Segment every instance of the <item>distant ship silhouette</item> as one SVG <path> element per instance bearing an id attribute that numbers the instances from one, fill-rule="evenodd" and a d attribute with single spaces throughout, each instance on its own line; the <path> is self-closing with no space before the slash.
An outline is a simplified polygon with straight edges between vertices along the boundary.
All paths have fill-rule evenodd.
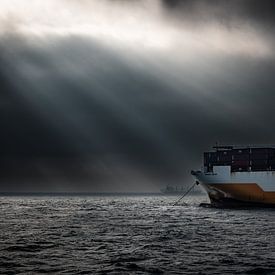
<path id="1" fill-rule="evenodd" d="M 167 194 L 183 194 L 186 190 L 187 189 L 183 186 L 177 186 L 167 185 L 166 187 L 160 190 L 162 192 L 160 193 Z"/>

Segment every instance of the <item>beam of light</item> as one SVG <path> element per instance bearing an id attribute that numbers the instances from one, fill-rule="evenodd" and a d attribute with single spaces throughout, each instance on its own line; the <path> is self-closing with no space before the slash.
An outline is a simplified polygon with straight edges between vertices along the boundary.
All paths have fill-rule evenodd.
<path id="1" fill-rule="evenodd" d="M 0 19 L 1 43 L 13 35 L 20 37 L 15 48 L 4 49 L 11 54 L 7 58 L 13 65 L 17 88 L 29 104 L 67 138 L 66 142 L 77 151 L 85 152 L 85 147 L 93 142 L 99 147 L 103 144 L 112 149 L 111 129 L 102 126 L 99 121 L 87 116 L 76 103 L 76 99 L 82 92 L 91 102 L 95 102 L 105 109 L 122 125 L 135 135 L 143 138 L 155 145 L 161 158 L 173 163 L 177 155 L 181 155 L 181 161 L 185 158 L 182 154 L 181 140 L 184 136 L 177 137 L 173 132 L 166 131 L 165 124 L 158 116 L 158 112 L 154 112 L 153 107 L 164 108 L 159 113 L 165 112 L 166 101 L 153 94 L 150 85 L 141 90 L 128 88 L 143 81 L 139 74 L 146 75 L 165 89 L 171 98 L 181 95 L 182 105 L 186 108 L 190 105 L 194 110 L 187 109 L 186 117 L 178 118 L 185 124 L 186 130 L 199 136 L 200 132 L 193 129 L 202 127 L 203 119 L 199 120 L 200 125 L 194 125 L 192 120 L 197 111 L 208 120 L 219 118 L 224 123 L 233 124 L 232 116 L 245 119 L 251 115 L 244 113 L 245 108 L 240 101 L 235 102 L 223 92 L 228 86 L 240 93 L 248 87 L 244 80 L 228 71 L 226 65 L 232 58 L 267 59 L 273 55 L 272 46 L 259 31 L 243 24 L 238 28 L 228 29 L 221 25 L 211 23 L 193 28 L 182 23 L 176 23 L 163 14 L 160 2 L 156 0 L 146 0 L 128 3 L 117 1 L 88 1 L 50 0 L 46 1 L 4 0 L 1 2 Z M 133 105 L 129 104 L 117 90 L 123 90 L 133 95 Z M 135 103 L 135 93 L 145 94 L 144 107 Z M 27 57 L 24 51 L 27 47 L 30 53 L 40 52 L 37 58 Z M 130 84 L 125 77 L 127 71 L 137 76 Z M 105 49 L 101 56 L 93 49 L 94 43 Z M 264 127 L 260 120 L 253 119 L 254 126 Z M 70 87 L 75 89 L 73 97 L 66 89 Z M 19 44 L 21 38 L 26 44 Z M 123 66 L 117 66 L 117 59 Z"/>
<path id="2" fill-rule="evenodd" d="M 199 53 L 211 53 L 216 52 L 229 55 L 234 54 L 262 57 L 267 57 L 271 55 L 272 51 L 270 43 L 253 27 L 242 24 L 235 28 L 230 29 L 220 24 L 207 23 L 198 27 L 192 27 L 186 24 L 176 23 L 165 15 L 160 0 L 146 0 L 125 2 L 104 0 L 100 1 L 93 0 L 89 1 L 59 0 L 2 0 L 1 4 L 0 17 L 0 34 L 16 32 L 32 38 L 48 39 L 52 36 L 67 36 L 76 35 L 94 38 L 104 42 L 112 46 L 126 46 L 136 50 L 148 49 L 169 52 L 173 55 L 182 57 L 195 56 Z"/>

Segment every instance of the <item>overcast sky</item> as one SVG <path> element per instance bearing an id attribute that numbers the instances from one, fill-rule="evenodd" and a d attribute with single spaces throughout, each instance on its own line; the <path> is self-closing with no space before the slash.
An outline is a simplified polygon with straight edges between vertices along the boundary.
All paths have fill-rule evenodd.
<path id="1" fill-rule="evenodd" d="M 191 184 L 190 170 L 200 168 L 203 150 L 208 150 L 217 142 L 224 144 L 275 144 L 275 40 L 275 6 L 274 1 L 239 0 L 233 1 L 177 0 L 97 0 L 2 0 L 0 11 L 0 123 L 1 127 L 0 144 L 0 185 L 0 191 L 156 191 L 167 184 Z"/>

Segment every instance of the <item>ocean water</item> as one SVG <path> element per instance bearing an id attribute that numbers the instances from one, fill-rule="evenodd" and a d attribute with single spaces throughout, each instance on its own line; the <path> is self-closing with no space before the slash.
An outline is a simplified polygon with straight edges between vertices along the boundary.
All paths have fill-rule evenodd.
<path id="1" fill-rule="evenodd" d="M 275 211 L 266 209 L 236 210 L 218 209 L 199 207 L 199 203 L 208 201 L 205 195 L 185 197 L 186 204 L 172 206 L 178 196 L 142 196 L 38 197 L 0 197 L 0 274 L 36 274 L 40 273 L 61 274 L 233 274 L 275 274 Z"/>

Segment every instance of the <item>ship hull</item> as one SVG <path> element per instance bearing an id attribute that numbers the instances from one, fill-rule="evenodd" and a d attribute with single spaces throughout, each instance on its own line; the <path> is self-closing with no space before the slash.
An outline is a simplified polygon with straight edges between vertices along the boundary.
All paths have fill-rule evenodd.
<path id="1" fill-rule="evenodd" d="M 223 198 L 215 199 L 217 198 L 212 198 L 211 200 L 210 198 L 211 203 L 210 205 L 211 207 L 220 208 L 233 208 L 238 209 L 257 208 L 274 208 L 275 210 L 275 204 L 271 203 L 258 202 L 254 201 L 246 201 L 230 198 Z"/>
<path id="2" fill-rule="evenodd" d="M 214 167 L 213 173 L 205 173 L 201 171 L 191 172 L 197 181 L 207 192 L 212 205 L 218 207 L 275 207 L 275 171 L 255 172 L 231 172 L 230 166 L 220 166 L 218 167 Z"/>

